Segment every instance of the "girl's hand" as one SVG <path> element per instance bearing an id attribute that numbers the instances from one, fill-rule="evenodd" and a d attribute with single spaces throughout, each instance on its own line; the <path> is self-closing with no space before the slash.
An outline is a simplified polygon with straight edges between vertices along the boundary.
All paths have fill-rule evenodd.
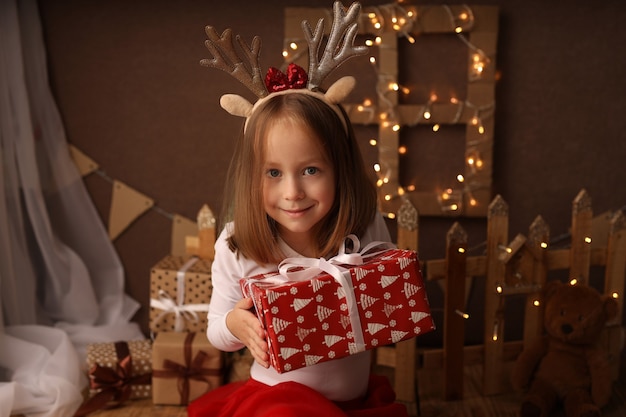
<path id="1" fill-rule="evenodd" d="M 244 298 L 236 303 L 233 310 L 226 316 L 226 324 L 232 334 L 240 340 L 250 351 L 255 360 L 265 368 L 269 367 L 268 345 L 266 341 L 266 335 L 264 330 L 256 315 L 249 310 L 253 307 L 253 302 L 251 298 Z"/>

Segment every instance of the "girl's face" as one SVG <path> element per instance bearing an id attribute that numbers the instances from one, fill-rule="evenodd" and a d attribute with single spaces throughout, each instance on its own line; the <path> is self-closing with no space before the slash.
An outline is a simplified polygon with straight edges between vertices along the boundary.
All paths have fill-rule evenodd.
<path id="1" fill-rule="evenodd" d="M 313 239 L 314 226 L 327 215 L 332 208 L 335 196 L 335 173 L 317 139 L 299 123 L 287 118 L 283 118 L 275 123 L 267 132 L 263 184 L 263 202 L 266 213 L 276 221 L 279 235 L 291 247 L 303 255 L 310 257 Z"/>

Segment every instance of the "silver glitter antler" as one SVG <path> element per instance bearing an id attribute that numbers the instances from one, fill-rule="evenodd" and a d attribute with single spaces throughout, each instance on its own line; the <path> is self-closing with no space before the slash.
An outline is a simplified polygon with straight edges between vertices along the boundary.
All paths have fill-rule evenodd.
<path id="1" fill-rule="evenodd" d="M 213 56 L 213 59 L 201 59 L 200 64 L 204 66 L 220 69 L 230 74 L 253 92 L 257 97 L 262 98 L 267 96 L 268 92 L 263 80 L 260 67 L 259 60 L 261 41 L 257 35 L 253 38 L 251 47 L 237 34 L 236 39 L 244 53 L 243 57 L 240 57 L 235 47 L 231 29 L 226 29 L 221 36 L 216 31 L 212 26 L 208 26 L 204 29 L 209 39 L 204 42 L 207 48 Z M 249 66 L 244 62 L 244 58 Z"/>
<path id="2" fill-rule="evenodd" d="M 315 31 L 312 31 L 308 21 L 303 21 L 302 26 L 309 48 L 309 79 L 308 88 L 313 89 L 319 87 L 328 74 L 345 61 L 354 56 L 367 53 L 367 46 L 355 46 L 354 41 L 357 34 L 359 16 L 361 7 L 359 3 L 353 3 L 346 12 L 341 2 L 336 1 L 333 6 L 334 18 L 327 43 L 321 59 L 318 59 L 319 51 L 324 32 L 324 19 L 319 19 Z"/>

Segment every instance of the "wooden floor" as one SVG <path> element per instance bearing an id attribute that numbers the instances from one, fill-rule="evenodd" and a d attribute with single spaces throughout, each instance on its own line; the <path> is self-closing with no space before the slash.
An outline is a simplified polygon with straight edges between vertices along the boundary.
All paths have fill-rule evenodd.
<path id="1" fill-rule="evenodd" d="M 478 365 L 465 368 L 464 389 L 464 397 L 462 401 L 443 401 L 441 393 L 441 384 L 440 372 L 423 370 L 418 373 L 418 389 L 420 394 L 419 415 L 415 404 L 407 404 L 411 416 L 430 417 L 518 417 L 518 410 L 521 397 L 517 394 L 511 393 L 493 396 L 485 396 L 481 395 L 482 367 Z M 127 402 L 122 408 L 96 412 L 89 415 L 95 417 L 187 417 L 186 408 L 182 406 L 163 406 L 153 405 L 150 399 Z M 611 401 L 603 410 L 603 417 L 622 417 L 626 415 L 626 350 L 621 361 L 620 379 L 614 383 L 613 394 Z M 378 369 L 377 373 L 385 374 L 391 377 L 390 370 Z M 564 417 L 563 412 L 555 412 L 553 417 Z"/>

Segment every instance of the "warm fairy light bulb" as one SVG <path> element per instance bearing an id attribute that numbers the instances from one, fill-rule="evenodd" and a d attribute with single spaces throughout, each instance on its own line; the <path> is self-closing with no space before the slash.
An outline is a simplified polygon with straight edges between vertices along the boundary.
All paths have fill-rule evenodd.
<path id="1" fill-rule="evenodd" d="M 289 53 L 285 50 L 282 51 L 282 56 L 286 58 L 287 57 L 289 56 Z"/>
<path id="2" fill-rule="evenodd" d="M 364 98 L 363 105 L 366 106 L 371 106 L 372 104 L 372 103 L 371 99 L 367 98 L 365 100 Z"/>
<path id="3" fill-rule="evenodd" d="M 376 14 L 374 12 L 370 12 L 369 14 L 368 12 L 368 18 L 373 19 L 371 20 L 376 19 Z"/>
<path id="4" fill-rule="evenodd" d="M 386 120 L 388 116 L 388 115 L 385 111 L 383 114 L 382 112 L 379 116 L 381 120 Z"/>
<path id="5" fill-rule="evenodd" d="M 382 43 L 382 37 L 378 36 L 375 39 L 375 43 L 379 45 Z"/>
<path id="6" fill-rule="evenodd" d="M 374 57 L 370 57 L 369 60 L 371 64 L 376 64 L 376 58 Z"/>
<path id="7" fill-rule="evenodd" d="M 577 280 L 576 278 L 572 278 L 569 282 L 570 285 L 576 285 L 578 281 Z"/>
<path id="8" fill-rule="evenodd" d="M 477 117 L 473 117 L 471 120 L 471 124 L 473 125 L 477 125 L 479 121 Z"/>
<path id="9" fill-rule="evenodd" d="M 389 85 L 389 89 L 392 90 L 397 91 L 399 90 L 399 86 L 398 84 L 394 82 L 395 83 L 390 83 Z"/>
<path id="10" fill-rule="evenodd" d="M 384 184 L 382 179 L 378 179 L 380 180 L 377 180 L 376 184 L 378 187 L 382 187 L 383 185 Z"/>
<path id="11" fill-rule="evenodd" d="M 407 188 L 407 190 L 413 192 L 411 191 L 415 191 L 416 188 L 415 185 L 409 185 Z"/>
<path id="12" fill-rule="evenodd" d="M 387 212 L 387 217 L 390 219 L 395 219 L 396 217 L 395 213 L 390 213 L 392 212 L 388 213 Z"/>
<path id="13" fill-rule="evenodd" d="M 398 148 L 398 153 L 403 155 L 407 153 L 407 149 L 406 146 L 403 145 Z"/>
<path id="14" fill-rule="evenodd" d="M 359 112 L 363 112 L 365 108 L 363 105 L 359 105 L 358 104 L 357 109 Z"/>
<path id="15" fill-rule="evenodd" d="M 592 241 L 591 237 L 585 237 L 584 241 L 586 242 L 584 243 L 588 243 L 588 244 L 592 242 Z"/>
<path id="16" fill-rule="evenodd" d="M 431 115 L 430 111 L 426 110 L 427 111 L 424 111 L 423 115 L 424 119 L 428 120 L 429 119 L 430 119 L 432 115 Z"/>
<path id="17" fill-rule="evenodd" d="M 374 168 L 375 172 L 379 172 L 381 171 L 381 167 L 379 163 L 375 163 L 374 166 Z"/>
<path id="18" fill-rule="evenodd" d="M 461 33 L 463 31 L 462 27 L 458 26 L 455 28 L 455 32 L 457 33 Z"/>
<path id="19" fill-rule="evenodd" d="M 472 197 L 471 197 L 469 201 L 470 206 L 476 206 L 478 203 L 476 199 Z"/>
<path id="20" fill-rule="evenodd" d="M 462 20 L 467 20 L 468 18 L 468 14 L 466 12 L 462 12 L 459 16 L 459 19 Z"/>
<path id="21" fill-rule="evenodd" d="M 478 128 L 478 132 L 481 134 L 484 134 L 485 132 L 485 130 L 483 126 L 481 124 Z"/>
<path id="22" fill-rule="evenodd" d="M 612 298 L 617 299 L 619 298 L 619 294 L 616 292 L 614 292 L 611 294 Z"/>
<path id="23" fill-rule="evenodd" d="M 388 177 L 384 177 L 383 179 L 383 183 L 387 184 L 389 182 L 389 178 Z"/>
<path id="24" fill-rule="evenodd" d="M 291 43 L 290 44 L 290 48 L 293 50 L 297 50 L 298 48 L 298 47 L 297 43 L 293 42 Z"/>
<path id="25" fill-rule="evenodd" d="M 431 94 L 430 98 L 430 102 L 432 102 L 437 101 L 437 97 L 438 98 L 436 94 L 432 93 L 434 94 Z"/>
<path id="26" fill-rule="evenodd" d="M 390 196 L 392 195 L 386 194 L 384 197 L 384 198 L 386 201 L 390 201 L 392 197 Z"/>
<path id="27" fill-rule="evenodd" d="M 497 285 L 496 288 L 496 292 L 500 294 L 502 294 L 503 290 L 503 287 L 501 285 Z"/>
<path id="28" fill-rule="evenodd" d="M 432 128 L 433 132 L 437 132 L 440 128 L 440 125 L 438 124 L 434 124 Z"/>
<path id="29" fill-rule="evenodd" d="M 450 210 L 454 211 L 458 210 L 458 204 L 455 203 L 449 206 Z"/>
<path id="30" fill-rule="evenodd" d="M 459 249 L 458 247 L 458 252 L 461 253 L 465 253 L 465 248 L 460 247 Z"/>
<path id="31" fill-rule="evenodd" d="M 467 162 L 469 166 L 474 165 L 475 161 L 474 157 L 471 156 L 467 158 Z"/>
<path id="32" fill-rule="evenodd" d="M 389 127 L 390 123 L 390 122 L 385 120 L 385 122 L 384 120 L 381 124 L 381 125 L 384 129 L 385 128 Z"/>
<path id="33" fill-rule="evenodd" d="M 375 24 L 374 22 L 374 27 L 377 29 L 379 29 L 383 26 L 379 23 L 381 22 L 376 22 Z"/>
<path id="34" fill-rule="evenodd" d="M 475 165 L 477 169 L 481 169 L 483 167 L 483 163 L 482 159 L 478 159 L 475 161 Z"/>
<path id="35" fill-rule="evenodd" d="M 539 307 L 540 306 L 540 302 L 539 300 L 535 300 L 534 299 L 533 304 L 535 307 Z"/>
<path id="36" fill-rule="evenodd" d="M 410 89 L 406 87 L 402 87 L 401 89 L 403 93 L 408 95 L 410 93 Z"/>
<path id="37" fill-rule="evenodd" d="M 371 139 L 370 138 L 369 143 L 372 146 L 376 146 L 377 144 L 377 140 L 375 139 Z"/>
<path id="38" fill-rule="evenodd" d="M 465 179 L 463 175 L 462 174 L 458 174 L 457 177 L 457 181 L 461 183 L 465 181 Z"/>
<path id="39" fill-rule="evenodd" d="M 374 41 L 369 39 L 365 41 L 366 46 L 370 47 L 374 45 Z"/>
<path id="40" fill-rule="evenodd" d="M 464 319 L 468 319 L 469 318 L 469 314 L 461 311 L 457 309 L 456 308 L 455 313 L 458 315 L 464 318 Z"/>
<path id="41" fill-rule="evenodd" d="M 541 242 L 540 247 L 544 249 L 546 249 L 548 247 L 548 243 L 546 242 Z"/>
<path id="42" fill-rule="evenodd" d="M 400 187 L 398 187 L 398 194 L 399 196 L 403 196 L 405 193 L 405 192 L 404 188 Z"/>
<path id="43" fill-rule="evenodd" d="M 459 102 L 459 100 L 457 98 L 453 97 L 451 99 L 450 97 L 450 102 L 453 104 L 458 104 Z"/>
<path id="44" fill-rule="evenodd" d="M 394 124 L 396 125 L 393 125 L 392 129 L 395 133 L 396 132 L 400 130 L 400 126 L 399 124 Z"/>

